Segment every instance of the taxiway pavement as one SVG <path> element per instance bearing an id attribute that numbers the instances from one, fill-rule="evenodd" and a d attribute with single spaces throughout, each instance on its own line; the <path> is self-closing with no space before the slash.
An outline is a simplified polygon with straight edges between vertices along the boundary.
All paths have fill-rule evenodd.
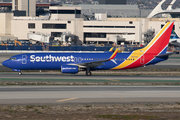
<path id="1" fill-rule="evenodd" d="M 180 77 L 178 76 L 142 76 L 130 75 L 132 76 L 126 75 L 97 75 L 87 76 L 84 74 L 75 74 L 77 75 L 71 74 L 64 74 L 56 73 L 58 74 L 51 73 L 53 74 L 43 73 L 35 73 L 37 72 L 31 73 L 32 72 L 28 73 L 24 73 L 21 75 L 16 74 L 18 73 L 0 73 L 0 81 L 32 81 L 36 82 L 43 81 L 51 81 L 68 82 L 66 81 L 73 82 L 83 82 L 81 81 L 88 82 L 108 82 L 106 81 L 113 82 L 122 82 L 122 80 L 130 80 L 135 81 L 142 80 L 146 80 L 148 81 L 143 81 L 145 82 L 149 81 L 148 80 L 153 81 L 157 80 L 158 82 L 161 81 L 178 82 L 180 82 Z"/>
<path id="2" fill-rule="evenodd" d="M 64 82 L 70 80 L 74 82 L 79 81 L 89 81 L 95 80 L 99 82 L 103 80 L 118 82 L 118 80 L 163 80 L 161 81 L 165 80 L 174 81 L 172 80 L 179 81 L 180 79 L 180 77 L 178 76 L 152 76 L 148 75 L 144 76 L 132 75 L 97 75 L 87 76 L 84 74 L 61 74 L 57 72 L 53 73 L 53 72 L 48 73 L 48 72 L 43 73 L 37 72 L 28 72 L 21 74 L 23 75 L 18 75 L 18 73 L 14 73 L 3 72 L 5 73 L 0 73 L 0 80 L 13 81 L 37 81 L 35 82 L 42 81 L 59 81 Z"/>

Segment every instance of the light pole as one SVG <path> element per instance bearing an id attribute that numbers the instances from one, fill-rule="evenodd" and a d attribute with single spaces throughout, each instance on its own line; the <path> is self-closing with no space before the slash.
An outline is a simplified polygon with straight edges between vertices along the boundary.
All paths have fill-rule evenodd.
<path id="1" fill-rule="evenodd" d="M 136 3 L 138 4 L 139 9 L 139 13 L 140 19 L 142 17 L 141 14 L 141 6 L 144 4 L 141 2 Z"/>
<path id="2" fill-rule="evenodd" d="M 142 20 L 140 18 L 139 23 L 139 40 L 141 46 L 142 43 Z M 139 7 L 140 17 L 141 18 L 142 17 L 141 14 L 141 6 L 144 4 L 141 2 L 139 2 L 137 3 Z"/>
<path id="3" fill-rule="evenodd" d="M 108 38 L 108 47 L 109 45 L 109 40 L 110 38 L 108 36 L 107 40 Z"/>

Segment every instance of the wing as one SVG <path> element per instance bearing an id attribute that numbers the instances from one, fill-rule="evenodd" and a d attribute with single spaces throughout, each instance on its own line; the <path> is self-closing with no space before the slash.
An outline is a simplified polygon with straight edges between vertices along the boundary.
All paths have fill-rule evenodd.
<path id="1" fill-rule="evenodd" d="M 103 62 L 112 61 L 116 63 L 117 64 L 114 60 L 114 58 L 115 58 L 117 54 L 119 49 L 116 49 L 116 50 L 111 56 L 109 59 L 107 59 L 99 61 L 88 62 L 84 63 L 76 64 L 67 64 L 70 65 L 79 66 L 81 68 L 94 68 L 99 66 L 104 65 Z"/>

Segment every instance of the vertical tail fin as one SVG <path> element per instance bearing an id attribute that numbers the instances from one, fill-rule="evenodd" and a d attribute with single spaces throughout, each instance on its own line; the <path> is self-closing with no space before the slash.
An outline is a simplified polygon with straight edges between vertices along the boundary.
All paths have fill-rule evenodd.
<path id="1" fill-rule="evenodd" d="M 169 43 L 171 33 L 173 26 L 174 23 L 170 22 L 168 22 L 155 37 L 151 41 L 147 46 L 141 49 L 133 51 L 129 56 L 127 59 L 133 59 L 133 61 L 129 60 L 124 61 L 123 63 L 118 66 L 112 69 L 126 69 L 139 67 L 147 64 L 153 60 L 156 56 L 160 55 L 165 54 Z"/>
<path id="2" fill-rule="evenodd" d="M 169 42 L 171 33 L 174 23 L 172 22 L 168 22 L 161 30 L 146 47 L 142 49 L 145 53 L 143 54 L 148 53 L 153 54 L 158 54 L 156 55 L 161 54 L 167 53 L 166 52 Z"/>

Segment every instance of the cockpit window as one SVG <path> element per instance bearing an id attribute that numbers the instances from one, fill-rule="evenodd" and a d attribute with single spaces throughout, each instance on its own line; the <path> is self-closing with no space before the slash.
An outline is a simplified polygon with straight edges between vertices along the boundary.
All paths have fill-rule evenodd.
<path id="1" fill-rule="evenodd" d="M 11 60 L 16 60 L 16 58 L 8 58 Z"/>

